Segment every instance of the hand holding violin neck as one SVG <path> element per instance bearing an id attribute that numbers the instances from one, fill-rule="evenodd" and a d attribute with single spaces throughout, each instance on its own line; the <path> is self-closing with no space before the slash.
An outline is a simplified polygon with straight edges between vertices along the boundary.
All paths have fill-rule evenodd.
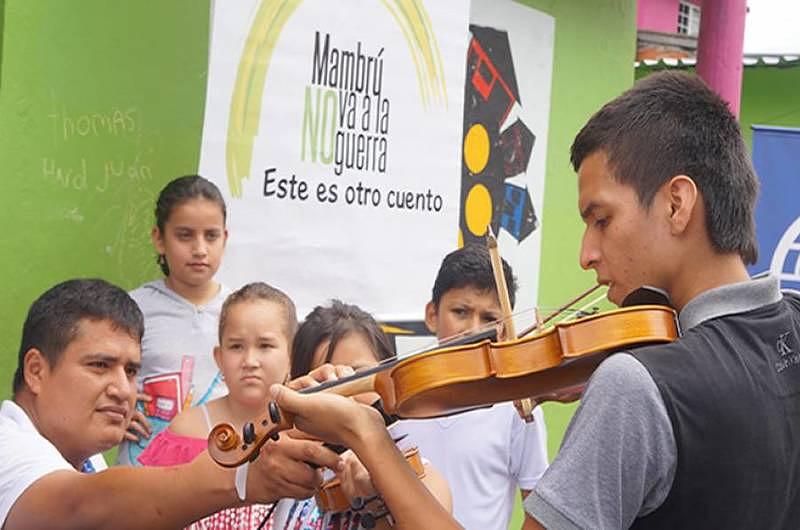
<path id="1" fill-rule="evenodd" d="M 318 439 L 349 447 L 351 441 L 357 441 L 363 431 L 380 431 L 386 436 L 384 420 L 377 411 L 334 393 L 333 389 L 339 387 L 328 388 L 326 392 L 296 392 L 286 387 L 275 385 L 275 401 L 269 403 L 265 414 L 253 421 L 245 424 L 240 431 L 229 424 L 220 424 L 213 428 L 208 439 L 208 451 L 215 461 L 224 467 L 235 467 L 256 458 L 264 444 L 282 430 L 287 430 L 295 426 L 309 435 Z"/>

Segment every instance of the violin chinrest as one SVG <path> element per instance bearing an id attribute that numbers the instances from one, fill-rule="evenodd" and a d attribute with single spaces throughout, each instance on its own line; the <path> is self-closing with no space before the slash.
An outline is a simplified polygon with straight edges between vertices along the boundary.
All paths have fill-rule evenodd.
<path id="1" fill-rule="evenodd" d="M 627 307 L 645 305 L 658 305 L 672 307 L 671 301 L 669 295 L 663 290 L 656 287 L 648 286 L 643 286 L 628 294 L 621 303 L 620 307 Z"/>

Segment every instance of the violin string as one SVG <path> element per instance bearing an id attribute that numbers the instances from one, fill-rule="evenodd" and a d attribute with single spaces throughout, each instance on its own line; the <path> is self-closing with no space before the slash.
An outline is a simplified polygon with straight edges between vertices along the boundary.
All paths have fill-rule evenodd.
<path id="1" fill-rule="evenodd" d="M 592 287 L 588 289 L 563 306 L 552 313 L 542 320 L 542 324 L 546 324 L 548 322 L 564 312 L 564 310 L 570 307 L 576 303 L 582 300 L 588 296 L 596 290 L 602 287 L 600 284 L 597 284 Z M 605 296 L 603 293 L 600 297 Z"/>
<path id="2" fill-rule="evenodd" d="M 434 339 L 429 343 L 422 346 L 402 353 L 398 353 L 380 362 L 379 366 L 388 364 L 429 351 L 434 348 L 445 348 L 462 339 L 471 335 L 477 335 L 492 329 L 512 318 L 524 318 L 536 312 L 536 308 L 528 308 L 513 313 L 509 318 L 502 317 L 494 321 L 485 324 L 476 329 L 472 329 L 446 337 L 441 340 Z M 570 307 L 602 286 L 597 284 L 563 306 L 557 308 L 541 322 L 543 324 L 564 313 L 571 313 L 566 318 L 578 316 L 589 307 L 593 306 L 605 296 L 605 291 L 579 308 Z M 539 309 L 549 310 L 551 307 L 540 307 Z"/>
<path id="3" fill-rule="evenodd" d="M 528 308 L 514 313 L 506 318 L 502 317 L 496 320 L 482 325 L 476 329 L 472 329 L 446 337 L 440 340 L 434 339 L 429 343 L 423 346 L 394 356 L 381 361 L 380 365 L 392 363 L 401 358 L 403 359 L 429 351 L 433 348 L 445 348 L 452 345 L 458 341 L 467 337 L 480 334 L 495 328 L 503 323 L 507 320 L 517 317 L 524 317 L 535 311 L 535 308 Z"/>
<path id="4" fill-rule="evenodd" d="M 601 287 L 600 283 L 595 285 L 580 294 L 549 315 L 540 322 L 536 322 L 532 325 L 522 331 L 518 336 L 520 338 L 524 337 L 534 331 L 541 328 L 543 325 L 552 320 L 569 308 L 574 304 L 590 295 L 593 292 Z"/>
<path id="5" fill-rule="evenodd" d="M 571 309 L 563 311 L 565 313 L 567 312 L 572 313 L 567 315 L 562 319 L 558 322 L 563 322 L 567 321 L 571 319 L 577 318 L 584 314 L 587 309 L 594 306 L 607 296 L 605 291 L 598 295 L 594 298 L 590 300 L 580 307 L 576 309 Z"/>
<path id="6" fill-rule="evenodd" d="M 533 307 L 512 313 L 512 314 L 506 317 L 501 317 L 495 320 L 482 325 L 476 329 L 471 329 L 445 338 L 438 343 L 438 347 L 446 347 L 454 342 L 469 336 L 479 334 L 498 327 L 508 321 L 520 317 L 525 317 L 531 314 L 535 313 L 535 308 Z"/>

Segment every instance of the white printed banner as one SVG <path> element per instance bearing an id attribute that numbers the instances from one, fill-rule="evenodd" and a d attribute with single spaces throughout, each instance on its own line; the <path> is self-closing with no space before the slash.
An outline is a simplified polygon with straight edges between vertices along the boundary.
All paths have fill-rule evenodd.
<path id="1" fill-rule="evenodd" d="M 508 0 L 369 0 L 247 0 L 216 5 L 214 14 L 200 173 L 217 183 L 228 201 L 230 238 L 219 279 L 233 287 L 260 279 L 285 290 L 297 303 L 300 315 L 333 297 L 358 304 L 384 321 L 420 320 L 442 257 L 460 244 L 481 241 L 488 224 L 498 233 L 503 255 L 513 264 L 521 287 L 517 308 L 535 305 L 538 280 L 554 29 L 553 18 Z"/>
<path id="2" fill-rule="evenodd" d="M 219 279 L 232 286 L 261 279 L 285 290 L 295 301 L 301 314 L 333 297 L 358 304 L 384 319 L 419 319 L 442 255 L 455 246 L 459 203 L 464 71 L 469 6 L 467 0 L 260 0 L 217 3 L 214 13 L 200 172 L 220 186 L 228 201 L 230 237 Z"/>

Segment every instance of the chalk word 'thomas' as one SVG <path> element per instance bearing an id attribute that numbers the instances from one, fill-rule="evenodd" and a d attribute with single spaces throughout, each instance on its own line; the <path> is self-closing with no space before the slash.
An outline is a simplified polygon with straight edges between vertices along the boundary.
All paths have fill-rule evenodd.
<path id="1" fill-rule="evenodd" d="M 80 137 L 117 136 L 133 133 L 139 129 L 138 120 L 138 109 L 132 107 L 127 109 L 113 108 L 110 112 L 100 113 L 96 112 L 70 115 L 65 107 L 60 111 L 53 112 L 48 115 L 52 122 L 57 135 L 66 141 L 76 136 Z"/>

